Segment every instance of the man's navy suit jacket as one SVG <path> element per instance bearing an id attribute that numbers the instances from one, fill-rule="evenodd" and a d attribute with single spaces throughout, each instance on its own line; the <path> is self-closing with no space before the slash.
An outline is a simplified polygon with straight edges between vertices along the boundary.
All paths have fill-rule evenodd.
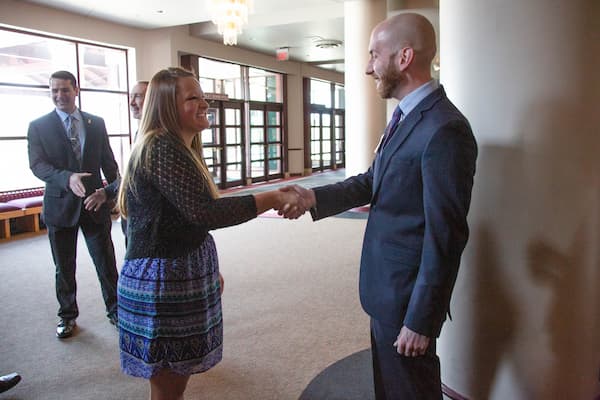
<path id="1" fill-rule="evenodd" d="M 51 112 L 31 122 L 28 131 L 28 147 L 30 168 L 34 175 L 46 183 L 45 187 L 42 218 L 47 225 L 57 227 L 71 227 L 77 225 L 83 205 L 83 200 L 73 194 L 69 187 L 69 177 L 76 172 L 87 172 L 93 175 L 82 179 L 86 189 L 86 197 L 93 193 L 96 189 L 104 187 L 100 171 L 101 169 L 108 184 L 105 188 L 108 199 L 113 199 L 118 191 L 120 178 L 117 164 L 110 146 L 103 118 L 80 111 L 85 127 L 85 141 L 81 157 L 81 165 L 77 162 L 63 124 L 55 110 Z M 89 212 L 90 216 L 98 223 L 105 222 L 110 218 L 110 209 L 107 201 L 97 212 Z"/>
<path id="2" fill-rule="evenodd" d="M 378 150 L 374 162 L 367 172 L 334 184 L 315 188 L 316 208 L 312 210 L 313 219 L 320 219 L 370 202 L 370 211 L 364 238 L 361 260 L 359 292 L 362 306 L 371 317 L 399 329 L 404 325 L 415 332 L 431 337 L 438 337 L 449 308 L 450 298 L 458 272 L 461 255 L 468 239 L 467 213 L 469 209 L 477 154 L 477 146 L 468 121 L 448 99 L 442 86 L 420 102 L 402 121 L 383 150 Z"/>

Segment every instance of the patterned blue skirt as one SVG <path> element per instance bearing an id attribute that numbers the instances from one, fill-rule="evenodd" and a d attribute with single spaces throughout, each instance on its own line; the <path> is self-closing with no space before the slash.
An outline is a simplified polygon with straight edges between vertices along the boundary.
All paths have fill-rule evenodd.
<path id="1" fill-rule="evenodd" d="M 217 364 L 222 359 L 222 343 L 223 335 L 218 260 L 213 238 L 209 234 L 200 248 L 190 254 L 172 259 L 148 258 L 125 260 L 118 282 L 118 302 L 121 368 L 125 374 L 148 379 L 164 368 L 184 376 L 205 371 Z"/>

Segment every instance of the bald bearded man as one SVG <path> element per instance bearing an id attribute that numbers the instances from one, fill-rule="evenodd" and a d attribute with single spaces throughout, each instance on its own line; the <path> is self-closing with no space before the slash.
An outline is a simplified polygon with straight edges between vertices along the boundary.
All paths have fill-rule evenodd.
<path id="1" fill-rule="evenodd" d="M 371 318 L 371 337 L 375 391 L 377 400 L 425 400 L 442 398 L 439 360 L 436 354 L 436 339 L 449 312 L 450 299 L 469 232 L 467 224 L 477 153 L 477 146 L 468 121 L 446 96 L 443 87 L 431 77 L 431 64 L 436 52 L 435 31 L 427 19 L 418 14 L 408 13 L 390 17 L 375 27 L 370 38 L 367 74 L 374 78 L 379 95 L 384 99 L 393 98 L 400 102 L 383 135 L 370 168 L 364 173 L 334 184 L 308 189 L 295 185 L 281 190 L 294 190 L 302 196 L 305 209 L 310 209 L 314 221 L 359 206 L 370 204 L 369 217 L 364 238 L 361 258 L 359 291 L 362 306 Z M 289 218 L 298 218 L 302 209 L 283 214 Z"/>

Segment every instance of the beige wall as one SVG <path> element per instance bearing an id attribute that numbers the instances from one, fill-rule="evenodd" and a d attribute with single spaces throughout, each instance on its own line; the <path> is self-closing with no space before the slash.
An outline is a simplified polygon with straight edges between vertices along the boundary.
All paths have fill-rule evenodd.
<path id="1" fill-rule="evenodd" d="M 600 364 L 600 260 L 599 256 L 600 138 L 600 46 L 600 2 L 583 0 L 441 0 L 440 5 L 441 49 L 441 79 L 449 96 L 470 120 L 479 145 L 479 151 L 471 211 L 469 216 L 471 233 L 452 300 L 453 320 L 445 325 L 438 348 L 441 357 L 444 382 L 472 399 L 510 400 L 534 400 L 593 399 L 599 390 L 598 371 Z"/>
<path id="2" fill-rule="evenodd" d="M 115 44 L 131 47 L 137 47 L 142 39 L 142 30 L 117 25 L 86 17 L 53 10 L 48 8 L 13 0 L 2 0 L 0 4 L 0 23 L 20 28 L 24 28 L 74 38 L 79 38 L 99 42 Z"/>
<path id="3" fill-rule="evenodd" d="M 0 24 L 57 35 L 126 47 L 133 49 L 135 53 L 135 59 L 130 72 L 133 78 L 148 80 L 158 69 L 179 64 L 179 54 L 185 53 L 225 60 L 288 74 L 288 126 L 289 148 L 303 148 L 302 87 L 302 77 L 310 77 L 343 83 L 344 78 L 342 74 L 291 61 L 281 62 L 277 61 L 274 55 L 266 55 L 197 38 L 190 36 L 188 26 L 184 25 L 175 27 L 149 30 L 133 28 L 96 19 L 13 0 L 1 0 L 0 5 Z M 290 154 L 289 173 L 303 173 L 303 156 L 297 151 Z"/>

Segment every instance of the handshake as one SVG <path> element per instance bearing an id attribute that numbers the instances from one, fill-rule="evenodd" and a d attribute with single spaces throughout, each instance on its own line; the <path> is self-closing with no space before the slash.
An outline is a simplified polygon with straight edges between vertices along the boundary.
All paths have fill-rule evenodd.
<path id="1" fill-rule="evenodd" d="M 298 185 L 291 185 L 280 188 L 278 192 L 279 197 L 278 206 L 274 207 L 278 212 L 278 214 L 288 219 L 296 219 L 303 215 L 308 210 L 316 205 L 316 198 L 313 190 L 304 188 Z"/>

